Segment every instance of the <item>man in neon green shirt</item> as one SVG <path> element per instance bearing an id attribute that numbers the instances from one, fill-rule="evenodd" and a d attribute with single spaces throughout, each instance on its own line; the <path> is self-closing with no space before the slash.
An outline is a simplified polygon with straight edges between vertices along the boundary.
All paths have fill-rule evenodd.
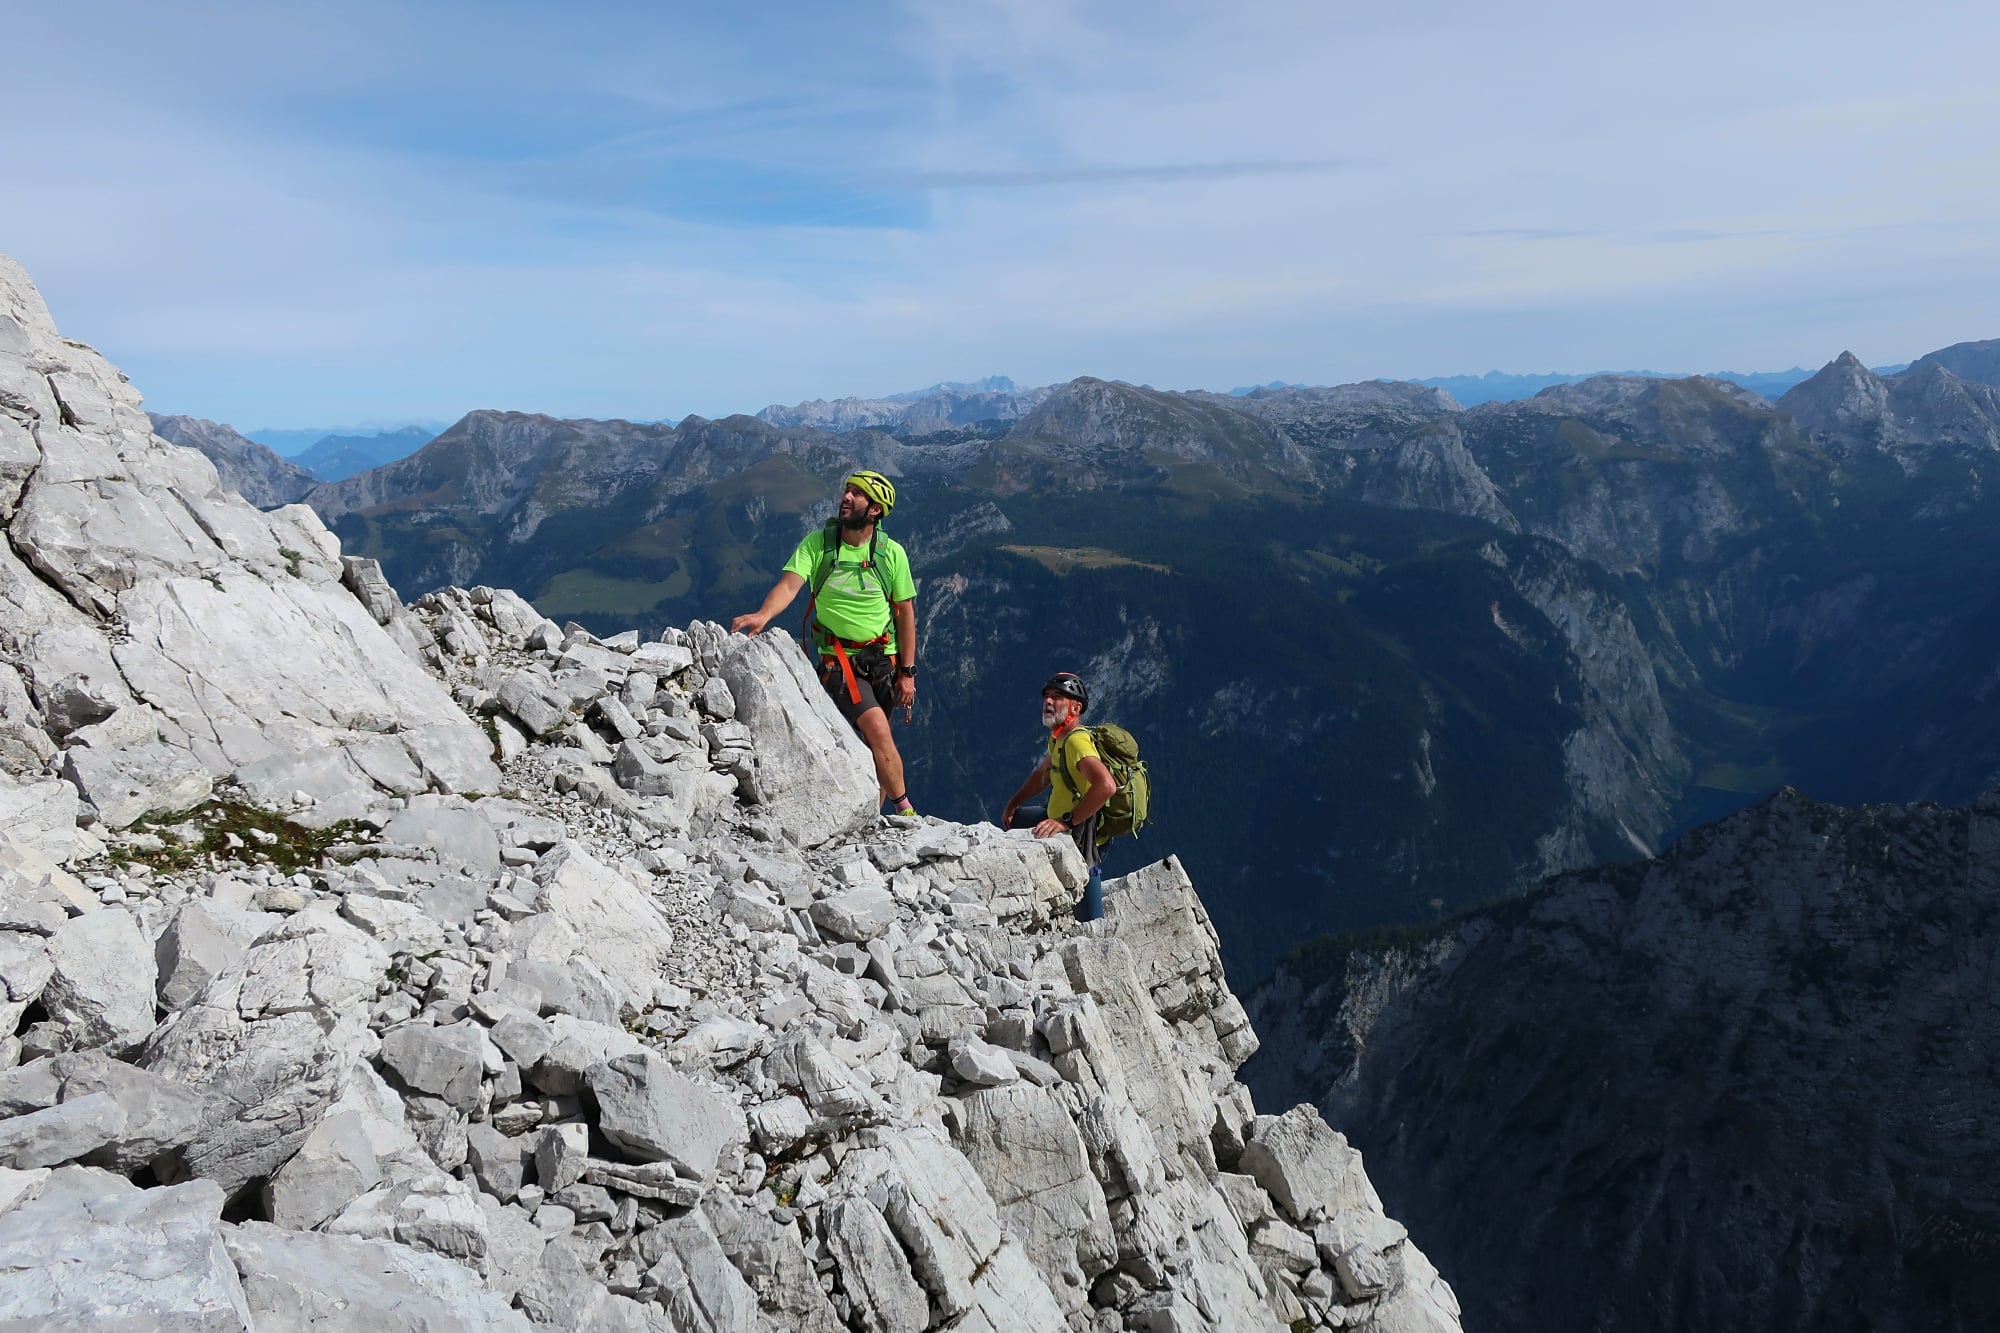
<path id="1" fill-rule="evenodd" d="M 879 472 L 863 469 L 848 476 L 834 521 L 801 541 L 757 611 L 734 618 L 732 630 L 754 635 L 792 602 L 801 588 L 810 588 L 806 631 L 822 683 L 840 713 L 854 726 L 874 758 L 881 798 L 897 814 L 915 814 L 907 795 L 902 762 L 890 730 L 889 709 L 902 707 L 907 718 L 915 699 L 916 647 L 915 588 L 905 550 L 878 527 L 895 505 L 894 485 Z"/>

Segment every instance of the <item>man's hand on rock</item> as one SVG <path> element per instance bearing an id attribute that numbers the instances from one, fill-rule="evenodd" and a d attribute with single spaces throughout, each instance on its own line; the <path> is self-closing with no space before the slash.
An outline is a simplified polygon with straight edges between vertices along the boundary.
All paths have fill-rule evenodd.
<path id="1" fill-rule="evenodd" d="M 1057 819 L 1050 818 L 1042 821 L 1035 826 L 1033 833 L 1038 838 L 1045 839 L 1069 832 L 1069 826 Z"/>
<path id="2" fill-rule="evenodd" d="M 753 612 L 737 616 L 732 622 L 731 628 L 733 632 L 754 636 L 766 626 L 770 618 L 767 614 L 760 612 Z"/>

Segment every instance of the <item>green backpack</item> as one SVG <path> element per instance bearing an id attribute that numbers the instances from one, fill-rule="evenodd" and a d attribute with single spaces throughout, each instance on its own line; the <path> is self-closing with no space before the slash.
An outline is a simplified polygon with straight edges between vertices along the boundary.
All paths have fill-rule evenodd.
<path id="1" fill-rule="evenodd" d="M 1096 840 L 1100 846 L 1118 836 L 1137 835 L 1149 818 L 1150 780 L 1147 766 L 1140 756 L 1138 743 L 1129 731 L 1113 722 L 1086 727 L 1100 756 L 1119 788 L 1098 814 Z M 1076 801 L 1081 799 L 1081 788 L 1060 762 L 1054 770 Z"/>

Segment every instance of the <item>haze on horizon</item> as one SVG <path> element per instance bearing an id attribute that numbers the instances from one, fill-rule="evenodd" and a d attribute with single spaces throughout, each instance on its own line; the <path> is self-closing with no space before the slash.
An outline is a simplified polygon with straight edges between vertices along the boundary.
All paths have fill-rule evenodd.
<path id="1" fill-rule="evenodd" d="M 1092 375 L 1181 388 L 1615 366 L 1757 370 L 1819 364 L 1846 348 L 1877 364 L 2000 332 L 2000 151 L 1990 144 L 2000 93 L 1987 68 L 2000 12 L 1960 5 L 1781 4 L 1626 13 L 1560 0 L 1507 10 L 1453 0 L 1371 11 L 1349 4 L 1195 5 L 976 0 L 714 10 L 615 2 L 556 10 L 519 2 L 286 6 L 82 0 L 9 14 L 13 104 L 39 110 L 0 122 L 0 247 L 27 266 L 63 324 L 129 371 L 153 407 L 255 426 L 454 417 L 476 406 L 658 420 L 1007 373 L 1025 385 Z"/>

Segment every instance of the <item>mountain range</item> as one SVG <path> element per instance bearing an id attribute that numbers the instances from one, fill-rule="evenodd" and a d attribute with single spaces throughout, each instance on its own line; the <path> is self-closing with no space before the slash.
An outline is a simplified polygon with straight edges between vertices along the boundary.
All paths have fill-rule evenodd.
<path id="1" fill-rule="evenodd" d="M 171 416 L 148 412 L 155 433 L 174 443 L 198 448 L 214 462 L 225 485 L 260 507 L 267 508 L 300 501 L 317 482 L 339 480 L 410 455 L 438 433 L 418 425 L 371 434 L 325 435 L 290 458 L 223 423 L 185 416 Z"/>
<path id="2" fill-rule="evenodd" d="M 370 438 L 419 430 L 429 439 L 450 423 L 440 420 L 387 422 L 367 422 L 351 425 L 296 428 L 259 428 L 243 432 L 247 438 L 271 448 L 282 456 L 294 458 L 331 437 L 347 437 Z"/>
<path id="3" fill-rule="evenodd" d="M 1996 635 L 1978 569 L 1994 554 L 1985 488 L 1999 416 L 1981 345 L 1968 343 L 1886 377 L 1842 356 L 1774 402 L 1723 380 L 1606 376 L 1468 410 L 1437 387 L 1392 383 L 1176 394 L 1087 378 L 1038 390 L 946 385 L 918 394 L 660 426 L 476 411 L 410 457 L 307 493 L 349 548 L 379 556 L 406 596 L 449 582 L 521 586 L 546 613 L 601 627 L 726 616 L 754 605 L 791 546 L 823 518 L 841 472 L 860 463 L 896 475 L 904 500 L 891 524 L 923 578 L 924 703 L 903 735 L 916 789 L 938 810 L 989 817 L 1033 754 L 1032 689 L 1056 665 L 1086 670 L 1098 685 L 1101 713 L 1134 725 L 1163 779 L 1156 835 L 1203 874 L 1233 967 L 1255 979 L 1303 935 L 1427 919 L 1567 868 L 1654 851 L 1675 831 L 1792 781 L 1831 799 L 1969 795 L 2000 768 L 2000 728 L 1963 720 Z M 846 422 L 875 412 L 878 424 L 835 433 L 793 420 Z"/>

